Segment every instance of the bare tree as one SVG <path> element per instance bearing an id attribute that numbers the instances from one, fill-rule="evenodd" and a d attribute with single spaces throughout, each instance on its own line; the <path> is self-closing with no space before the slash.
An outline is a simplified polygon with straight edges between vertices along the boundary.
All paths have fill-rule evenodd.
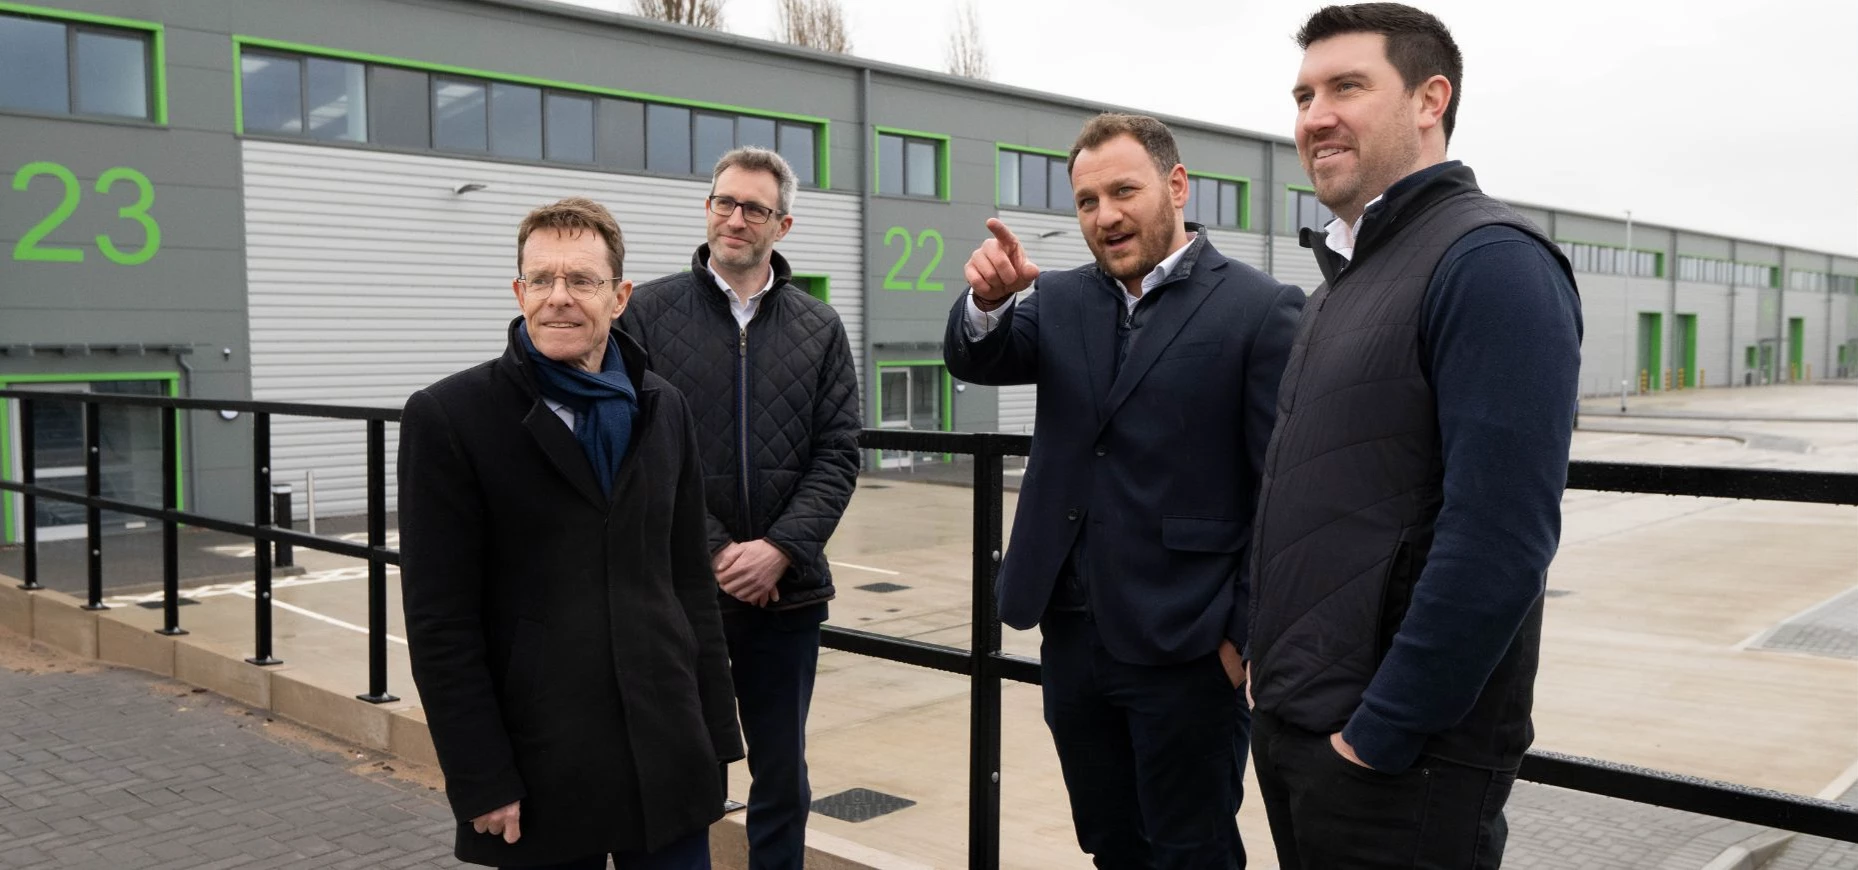
<path id="1" fill-rule="evenodd" d="M 716 30 L 722 30 L 722 8 L 728 0 L 634 0 L 635 14 L 656 20 Z"/>
<path id="2" fill-rule="evenodd" d="M 990 79 L 986 49 L 982 39 L 981 29 L 977 11 L 971 0 L 963 0 L 958 9 L 955 29 L 951 32 L 947 55 L 947 70 L 950 74 L 983 80 Z"/>
<path id="3" fill-rule="evenodd" d="M 840 0 L 778 0 L 779 26 L 778 38 L 788 43 L 824 51 L 845 54 L 851 51 L 851 42 Z"/>

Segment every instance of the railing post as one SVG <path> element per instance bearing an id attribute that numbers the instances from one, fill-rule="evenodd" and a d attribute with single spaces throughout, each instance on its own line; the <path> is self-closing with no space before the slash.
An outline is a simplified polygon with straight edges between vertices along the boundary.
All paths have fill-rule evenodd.
<path id="1" fill-rule="evenodd" d="M 275 526 L 282 529 L 289 529 L 293 527 L 292 509 L 292 487 L 288 484 L 276 484 L 271 487 L 273 516 Z M 293 547 L 287 542 L 279 541 L 274 544 L 274 567 L 283 568 L 294 567 Z"/>
<path id="2" fill-rule="evenodd" d="M 87 568 L 87 602 L 82 609 L 93 611 L 108 609 L 102 602 L 102 532 L 101 509 L 94 502 L 86 506 L 87 542 L 88 561 Z M 93 500 L 101 496 L 100 424 L 100 405 L 88 400 L 84 402 L 85 431 L 84 436 L 86 471 L 85 494 Z"/>
<path id="3" fill-rule="evenodd" d="M 1000 866 L 1001 685 L 996 664 L 1002 641 L 1002 630 L 997 616 L 994 587 L 1003 548 L 1003 465 L 997 438 L 990 434 L 976 434 L 974 458 L 973 549 L 970 730 L 969 867 L 994 870 Z"/>
<path id="4" fill-rule="evenodd" d="M 368 608 L 369 692 L 358 698 L 373 703 L 386 703 L 399 700 L 387 692 L 387 615 L 386 564 L 382 556 L 386 546 L 385 421 L 372 419 L 367 421 L 367 473 L 369 569 Z"/>
<path id="5" fill-rule="evenodd" d="M 38 579 L 38 550 L 37 496 L 27 494 L 22 497 L 23 565 L 24 581 L 19 588 L 29 591 L 43 589 Z M 36 484 L 36 427 L 34 421 L 34 400 L 21 397 L 19 401 L 20 417 L 21 477 L 23 483 L 30 486 Z"/>
<path id="6" fill-rule="evenodd" d="M 252 664 L 266 666 L 282 664 L 273 654 L 272 607 L 272 588 L 273 572 L 271 542 L 254 535 L 255 578 L 254 583 L 255 655 L 246 660 Z M 256 411 L 253 415 L 253 526 L 255 531 L 270 525 L 270 413 Z"/>
<path id="7" fill-rule="evenodd" d="M 175 636 L 187 634 L 178 624 L 179 591 L 178 544 L 178 523 L 170 516 L 162 519 L 163 551 L 163 627 L 157 630 L 161 635 Z M 162 506 L 165 511 L 174 511 L 178 509 L 177 452 L 177 410 L 171 406 L 165 406 L 160 411 L 162 438 L 161 462 L 162 480 Z"/>

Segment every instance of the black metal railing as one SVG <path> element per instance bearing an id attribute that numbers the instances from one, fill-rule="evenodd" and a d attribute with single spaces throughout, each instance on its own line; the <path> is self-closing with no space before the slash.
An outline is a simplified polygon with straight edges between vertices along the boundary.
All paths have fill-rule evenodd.
<path id="1" fill-rule="evenodd" d="M 385 424 L 399 420 L 396 410 L 333 406 L 51 393 L 0 389 L 0 399 L 20 402 L 21 480 L 0 480 L 0 492 L 23 493 L 25 589 L 37 589 L 35 503 L 39 497 L 80 504 L 88 508 L 88 607 L 102 607 L 100 511 L 106 508 L 163 522 L 163 633 L 178 634 L 178 553 L 175 529 L 183 523 L 252 538 L 256 552 L 255 663 L 273 664 L 270 612 L 271 544 L 283 543 L 369 561 L 369 693 L 357 697 L 376 703 L 394 699 L 386 685 L 386 565 L 398 565 L 398 552 L 385 546 Z M 999 867 L 1001 680 L 1039 684 L 1039 661 L 1005 653 L 993 592 L 1003 549 L 1004 459 L 1030 454 L 1031 438 L 1023 435 L 865 429 L 859 440 L 864 449 L 971 456 L 973 477 L 972 632 L 970 650 L 833 626 L 823 628 L 822 643 L 829 648 L 969 677 L 971 688 L 969 779 L 969 867 Z M 165 486 L 160 509 L 100 498 L 96 409 L 104 404 L 161 408 L 164 427 L 163 468 L 174 469 L 174 414 L 180 410 L 229 410 L 253 414 L 253 523 L 239 523 L 176 510 L 172 480 Z M 1524 780 L 1681 811 L 1849 842 L 1858 842 L 1858 808 L 1811 798 L 1544 751 L 1532 751 L 1519 773 Z M 269 429 L 273 414 L 367 422 L 368 545 L 278 528 L 271 515 Z M 1576 462 L 1569 467 L 1569 489 L 1858 506 L 1858 474 Z M 84 495 L 34 484 L 32 406 L 43 401 L 82 402 L 86 409 L 87 482 Z"/>

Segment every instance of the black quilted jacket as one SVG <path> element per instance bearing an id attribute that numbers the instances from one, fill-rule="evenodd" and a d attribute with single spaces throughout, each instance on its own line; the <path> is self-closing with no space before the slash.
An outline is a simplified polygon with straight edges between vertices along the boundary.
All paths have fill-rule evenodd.
<path id="1" fill-rule="evenodd" d="M 708 245 L 697 248 L 690 270 L 636 287 L 621 324 L 648 351 L 650 368 L 686 394 L 697 427 L 712 553 L 730 542 L 765 538 L 788 554 L 793 564 L 779 582 L 779 600 L 770 609 L 790 610 L 827 601 L 835 594 L 824 549 L 851 497 L 860 463 L 856 439 L 860 428 L 857 383 L 846 332 L 835 311 L 788 282 L 792 272 L 780 253 L 773 254 L 774 286 L 763 296 L 747 330 L 739 330 L 724 292 L 707 269 Z"/>

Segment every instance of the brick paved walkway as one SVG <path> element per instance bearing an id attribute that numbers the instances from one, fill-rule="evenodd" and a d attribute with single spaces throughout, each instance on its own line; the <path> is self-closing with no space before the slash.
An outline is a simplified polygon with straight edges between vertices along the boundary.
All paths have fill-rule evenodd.
<path id="1" fill-rule="evenodd" d="M 0 669 L 0 868 L 126 868 L 208 870 L 233 868 L 453 868 L 451 816 L 440 793 L 384 773 L 395 762 L 383 756 L 357 753 L 319 740 L 282 739 L 267 732 L 305 733 L 284 724 L 266 724 L 266 714 L 166 680 L 128 670 L 72 668 L 75 659 L 42 659 L 53 667 L 20 669 L 17 637 L 7 636 L 7 667 Z"/>

